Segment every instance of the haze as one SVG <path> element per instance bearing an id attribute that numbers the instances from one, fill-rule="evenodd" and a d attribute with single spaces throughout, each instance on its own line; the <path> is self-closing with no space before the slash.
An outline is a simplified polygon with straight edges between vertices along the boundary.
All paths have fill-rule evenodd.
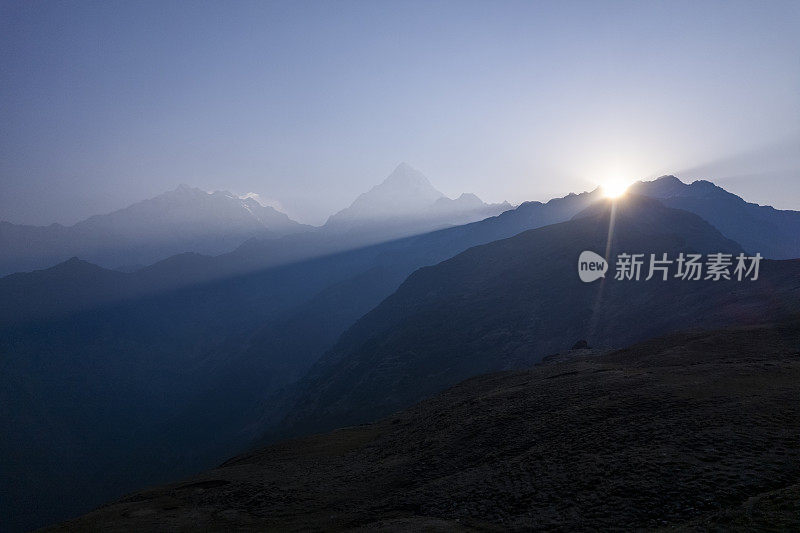
<path id="1" fill-rule="evenodd" d="M 50 3 L 2 2 L 0 14 L 0 220 L 29 224 L 72 223 L 92 214 L 110 211 L 185 183 L 206 189 L 258 194 L 301 222 L 318 224 L 388 174 L 402 160 L 420 169 L 447 195 L 474 192 L 487 202 L 541 200 L 591 188 L 608 178 L 639 179 L 671 172 L 686 180 L 706 177 L 747 199 L 784 208 L 800 209 L 800 39 L 800 5 L 796 2 L 398 2 L 170 3 L 154 2 Z"/>

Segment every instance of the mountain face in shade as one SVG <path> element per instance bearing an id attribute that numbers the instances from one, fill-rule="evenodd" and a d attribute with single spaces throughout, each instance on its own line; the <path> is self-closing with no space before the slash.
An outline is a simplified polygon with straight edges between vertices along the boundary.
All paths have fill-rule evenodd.
<path id="1" fill-rule="evenodd" d="M 2 304 L 0 311 L 0 330 L 19 320 L 47 317 L 89 308 L 130 295 L 134 288 L 128 281 L 131 275 L 106 269 L 74 257 L 51 268 L 31 273 L 19 273 L 0 278 L 0 300 Z"/>
<path id="2" fill-rule="evenodd" d="M 385 420 L 283 443 L 235 457 L 216 468 L 186 480 L 138 492 L 57 527 L 55 531 L 119 530 L 124 531 L 180 530 L 357 531 L 795 531 L 800 529 L 800 403 L 800 326 L 792 324 L 676 335 L 650 340 L 619 351 L 588 357 L 585 349 L 568 361 L 517 371 L 477 376 Z M 483 357 L 494 357 L 489 348 Z"/>
<path id="3" fill-rule="evenodd" d="M 659 199 L 665 205 L 689 211 L 697 214 L 712 224 L 728 237 L 738 242 L 750 253 L 760 253 L 765 257 L 777 259 L 800 258 L 800 211 L 778 210 L 770 206 L 764 206 L 747 202 L 741 198 L 708 181 L 700 180 L 687 185 L 674 176 L 665 176 L 650 182 L 639 182 L 631 187 L 631 192 Z"/>
<path id="4" fill-rule="evenodd" d="M 727 282 L 668 280 L 614 281 L 614 258 L 618 252 L 676 255 L 680 252 L 739 253 L 741 248 L 695 214 L 665 207 L 653 199 L 631 196 L 616 205 L 611 248 L 611 273 L 604 282 L 582 283 L 577 276 L 577 258 L 584 249 L 603 253 L 607 246 L 611 211 L 607 202 L 589 208 L 571 221 L 524 232 L 511 238 L 477 246 L 435 266 L 423 268 L 411 275 L 396 292 L 354 324 L 296 387 L 294 405 L 275 434 L 294 435 L 373 420 L 444 389 L 458 381 L 480 373 L 530 365 L 548 355 L 568 349 L 579 339 L 585 339 L 593 346 L 622 346 L 648 337 L 688 327 L 746 323 L 780 317 L 800 307 L 797 280 L 800 275 L 800 262 L 766 262 L 758 282 Z"/>
<path id="5" fill-rule="evenodd" d="M 223 191 L 209 193 L 183 185 L 176 189 L 109 214 L 93 216 L 72 226 L 67 227 L 57 224 L 44 227 L 17 225 L 0 221 L 0 274 L 38 269 L 51 266 L 74 256 L 108 268 L 121 266 L 149 264 L 178 253 L 191 252 L 214 255 L 230 251 L 248 239 L 257 236 L 277 237 L 306 230 L 308 226 L 300 224 L 272 208 L 263 206 L 251 198 L 242 199 Z"/>
<path id="6" fill-rule="evenodd" d="M 430 192 L 431 187 L 426 178 L 406 165 L 401 165 L 386 182 L 390 191 L 407 190 L 428 190 L 422 196 L 439 198 L 431 205 L 418 203 L 398 225 L 396 219 L 386 224 L 367 219 L 356 221 L 345 234 L 327 227 L 313 228 L 295 223 L 284 214 L 259 204 L 251 198 L 238 199 L 229 193 L 219 192 L 211 194 L 184 186 L 163 195 L 109 215 L 94 217 L 73 227 L 93 226 L 106 228 L 82 233 L 113 232 L 126 235 L 115 240 L 129 247 L 116 250 L 113 269 L 129 276 L 102 275 L 117 279 L 105 291 L 92 286 L 91 274 L 84 275 L 76 271 L 73 277 L 59 268 L 20 273 L 0 281 L 0 302 L 14 302 L 0 310 L 0 323 L 53 315 L 66 311 L 83 309 L 90 305 L 112 302 L 242 275 L 337 254 L 347 263 L 347 250 L 353 251 L 353 257 L 363 257 L 357 248 L 403 237 L 410 233 L 423 235 L 440 226 L 462 225 L 513 209 L 508 203 L 487 206 L 476 195 L 464 194 L 454 200 Z M 586 206 L 593 196 L 584 194 L 568 196 L 566 203 L 557 198 L 545 204 L 539 202 L 527 203 L 519 210 L 497 220 L 487 220 L 486 224 L 411 241 L 413 245 L 401 242 L 388 247 L 412 248 L 389 277 L 379 285 L 393 288 L 416 267 L 441 260 L 472 245 L 509 236 L 524 230 L 567 219 Z M 231 252 L 214 257 L 195 252 L 175 254 L 146 267 L 134 258 L 124 264 L 122 254 L 137 253 L 133 241 L 161 228 L 180 228 L 184 237 L 190 233 L 190 228 L 205 227 L 203 236 L 186 245 L 187 249 L 202 249 L 206 238 L 211 236 L 209 224 L 203 221 L 208 211 L 196 208 L 201 203 L 215 204 L 219 202 L 247 207 L 245 219 L 278 228 L 286 226 L 304 229 L 280 238 L 262 228 L 259 238 L 252 238 Z M 353 277 L 376 265 L 356 261 L 351 263 Z M 53 299 L 53 291 L 59 289 L 60 282 L 72 296 Z M 70 292 L 70 286 L 86 287 L 84 292 Z M 66 238 L 59 246 L 67 246 L 70 240 Z M 365 294 L 374 293 L 367 287 Z M 26 239 L 19 233 L 15 238 Z"/>
<path id="7" fill-rule="evenodd" d="M 308 275 L 327 278 L 329 271 L 337 273 L 331 278 L 341 283 L 377 268 L 384 273 L 379 277 L 371 276 L 372 282 L 352 286 L 354 298 L 367 302 L 356 315 L 347 314 L 349 320 L 355 320 L 393 290 L 414 269 L 441 261 L 471 246 L 514 235 L 525 230 L 567 220 L 599 198 L 597 191 L 554 199 L 546 203 L 527 202 L 500 215 L 476 222 L 341 252 L 339 248 L 351 248 L 342 241 L 314 230 L 266 241 L 252 240 L 232 252 L 214 257 L 193 253 L 178 254 L 133 272 L 104 272 L 97 280 L 114 279 L 103 288 L 95 286 L 94 269 L 106 271 L 77 258 L 67 261 L 73 265 L 89 265 L 86 269 L 65 268 L 60 265 L 39 271 L 19 273 L 0 278 L 0 302 L 6 303 L 0 309 L 0 325 L 42 318 L 99 305 L 227 279 L 235 285 L 242 276 L 274 269 L 287 269 L 293 265 L 320 265 Z M 335 314 L 349 308 L 348 299 L 350 294 L 339 293 L 343 302 L 327 300 L 333 308 L 319 306 Z M 370 298 L 364 299 L 363 294 L 371 294 Z M 261 279 L 257 276 L 246 279 Z"/>
<path id="8" fill-rule="evenodd" d="M 530 202 L 486 220 L 338 253 L 313 243 L 319 257 L 298 261 L 290 254 L 279 256 L 288 244 L 304 247 L 315 231 L 250 244 L 217 257 L 183 253 L 131 274 L 105 271 L 78 260 L 52 269 L 6 277 L 0 281 L 0 351 L 5 357 L 0 387 L 24 400 L 4 414 L 3 426 L 10 429 L 0 441 L 21 463 L 38 465 L 31 486 L 0 486 L 7 498 L 0 502 L 0 523 L 28 514 L 27 528 L 42 524 L 42 506 L 47 507 L 51 521 L 85 510 L 114 494 L 173 478 L 217 463 L 257 436 L 261 413 L 280 418 L 286 414 L 284 401 L 274 404 L 271 395 L 297 378 L 335 343 L 340 334 L 394 291 L 409 274 L 420 267 L 436 264 L 470 247 L 513 236 L 525 230 L 567 221 L 597 200 L 598 192 L 556 198 L 546 203 Z M 455 352 L 475 331 L 461 331 L 465 324 L 444 321 L 435 326 L 452 340 Z M 516 322 L 496 327 L 501 354 L 506 351 L 508 334 L 522 330 Z M 543 294 L 555 293 L 563 270 L 575 276 L 574 258 L 541 290 Z M 567 347 L 590 335 L 558 331 Z M 526 293 L 512 275 L 508 285 L 520 300 Z M 395 367 L 390 357 L 378 371 L 390 376 Z M 633 330 L 643 329 L 647 322 L 636 315 Z M 682 321 L 692 311 L 673 310 Z M 430 376 L 423 375 L 418 383 L 428 388 Z M 70 491 L 78 479 L 84 491 Z M 606 227 L 597 238 L 605 246 Z M 61 309 L 58 317 L 51 316 L 54 307 Z M 386 332 L 376 330 L 376 342 Z M 14 477 L 0 475 L 2 483 Z M 17 324 L 24 315 L 28 324 Z"/>
<path id="9" fill-rule="evenodd" d="M 410 273 L 422 266 L 435 264 L 470 247 L 511 236 L 530 228 L 567 220 L 597 199 L 593 192 L 542 202 L 529 202 L 500 215 L 469 224 L 279 266 L 259 267 L 262 250 L 245 249 L 215 257 L 181 254 L 130 274 L 107 270 L 76 259 L 46 270 L 9 275 L 0 280 L 0 351 L 3 355 L 0 389 L 17 399 L 0 412 L 0 448 L 19 465 L 36 465 L 27 469 L 28 484 L 13 484 L 13 464 L 0 473 L 0 523 L 12 522 L 27 530 L 87 510 L 114 495 L 184 475 L 215 464 L 249 444 L 260 433 L 264 399 L 299 378 L 348 326 L 394 291 Z M 246 274 L 236 273 L 243 264 L 251 265 Z"/>

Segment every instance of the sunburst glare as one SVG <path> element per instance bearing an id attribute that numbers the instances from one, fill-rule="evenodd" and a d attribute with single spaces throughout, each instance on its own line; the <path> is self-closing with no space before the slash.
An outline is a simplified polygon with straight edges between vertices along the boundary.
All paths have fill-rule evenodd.
<path id="1" fill-rule="evenodd" d="M 629 185 L 629 184 L 624 182 L 620 180 L 614 180 L 603 183 L 601 187 L 604 197 L 613 199 L 621 197 L 626 191 Z"/>

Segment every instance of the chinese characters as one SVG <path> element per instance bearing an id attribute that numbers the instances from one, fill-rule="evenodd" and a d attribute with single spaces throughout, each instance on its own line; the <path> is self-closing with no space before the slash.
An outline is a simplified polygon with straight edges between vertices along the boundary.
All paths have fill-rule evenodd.
<path id="1" fill-rule="evenodd" d="M 758 280 L 760 264 L 762 257 L 759 252 L 754 256 L 747 256 L 742 252 L 734 257 L 733 254 L 719 253 L 703 254 L 681 253 L 674 259 L 670 259 L 667 253 L 659 254 L 649 254 L 649 261 L 645 264 L 646 254 L 637 254 L 621 253 L 617 255 L 615 280 L 650 280 L 654 278 L 666 281 L 671 277 L 683 280 L 709 280 L 714 281 L 734 279 L 738 281 L 748 280 L 753 281 Z"/>

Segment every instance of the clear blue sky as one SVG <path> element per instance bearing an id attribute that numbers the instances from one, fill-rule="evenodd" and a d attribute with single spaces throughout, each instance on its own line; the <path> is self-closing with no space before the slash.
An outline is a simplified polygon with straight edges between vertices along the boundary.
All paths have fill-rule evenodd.
<path id="1" fill-rule="evenodd" d="M 280 201 L 291 215 L 316 223 L 386 176 L 398 162 L 405 161 L 423 171 L 447 195 L 473 191 L 487 201 L 543 199 L 589 188 L 613 175 L 633 180 L 673 172 L 684 178 L 708 178 L 755 201 L 800 209 L 800 2 L 656 2 L 339 2 L 23 2 L 0 2 L 0 219 L 27 223 L 74 222 L 90 214 L 109 211 L 186 183 L 208 189 L 254 192 Z"/>

